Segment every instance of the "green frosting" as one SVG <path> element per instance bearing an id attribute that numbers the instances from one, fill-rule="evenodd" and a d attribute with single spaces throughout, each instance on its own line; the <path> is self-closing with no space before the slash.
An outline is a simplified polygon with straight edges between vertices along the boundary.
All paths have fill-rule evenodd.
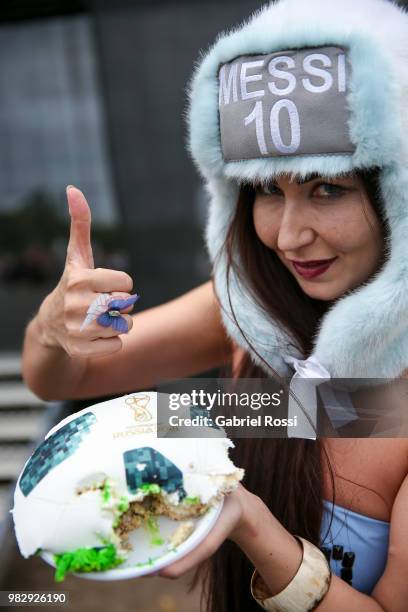
<path id="1" fill-rule="evenodd" d="M 142 484 L 139 488 L 139 489 L 148 494 L 158 494 L 161 492 L 161 488 L 158 484 L 154 483 L 150 483 L 146 484 Z"/>
<path id="2" fill-rule="evenodd" d="M 68 572 L 81 572 L 104 571 L 115 567 L 122 563 L 124 559 L 117 556 L 116 548 L 112 543 L 106 546 L 98 548 L 79 548 L 75 550 L 55 555 L 54 558 L 56 565 L 56 570 L 54 578 L 56 582 L 62 582 Z"/>
<path id="3" fill-rule="evenodd" d="M 130 505 L 129 502 L 128 498 L 125 496 L 121 496 L 118 504 L 117 509 L 120 513 L 122 513 L 126 512 L 129 508 Z"/>
<path id="4" fill-rule="evenodd" d="M 157 557 L 149 557 L 149 559 L 145 562 L 139 562 L 135 564 L 135 567 L 140 567 L 138 568 L 149 566 L 153 566 L 156 560 L 162 558 L 159 556 Z"/>
<path id="5" fill-rule="evenodd" d="M 151 542 L 150 540 L 151 545 L 158 546 L 164 544 L 164 540 L 160 537 L 159 528 L 156 517 L 150 515 L 147 519 L 145 524 L 146 528 L 149 533 L 151 537 Z"/>
<path id="6" fill-rule="evenodd" d="M 115 517 L 113 522 L 112 524 L 112 528 L 115 529 L 119 526 L 121 519 L 121 515 L 119 515 Z"/>
<path id="7" fill-rule="evenodd" d="M 196 497 L 189 496 L 184 499 L 184 503 L 191 505 L 195 505 L 200 504 L 200 497 L 198 496 L 194 496 Z"/>
<path id="8" fill-rule="evenodd" d="M 106 480 L 103 485 L 102 490 L 101 488 L 102 499 L 104 503 L 107 503 L 109 500 L 111 496 L 111 485 L 109 481 L 110 480 Z"/>
<path id="9" fill-rule="evenodd" d="M 122 514 L 126 512 L 129 508 L 130 507 L 130 503 L 127 497 L 125 496 L 121 496 L 118 504 L 116 507 L 116 515 L 112 525 L 114 529 L 115 528 L 119 526 Z"/>

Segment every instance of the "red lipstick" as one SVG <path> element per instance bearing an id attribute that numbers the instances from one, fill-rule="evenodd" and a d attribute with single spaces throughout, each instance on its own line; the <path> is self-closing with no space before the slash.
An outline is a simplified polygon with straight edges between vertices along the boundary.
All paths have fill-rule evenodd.
<path id="1" fill-rule="evenodd" d="M 322 260 L 296 261 L 291 261 L 297 273 L 301 276 L 308 279 L 316 277 L 322 274 L 327 271 L 332 264 L 337 258 L 337 257 L 327 260 Z"/>

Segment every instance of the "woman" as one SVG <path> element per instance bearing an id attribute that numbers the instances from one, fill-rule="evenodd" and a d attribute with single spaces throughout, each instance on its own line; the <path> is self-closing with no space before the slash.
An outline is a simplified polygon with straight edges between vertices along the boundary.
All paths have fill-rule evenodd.
<path id="1" fill-rule="evenodd" d="M 254 190 L 250 188 L 242 192 L 228 235 L 229 252 L 236 241 L 249 288 L 291 331 L 306 354 L 310 353 L 313 333 L 327 308 L 338 298 L 367 281 L 377 273 L 384 261 L 384 245 L 388 230 L 382 215 L 377 186 L 377 170 L 353 175 L 297 181 L 282 177 Z M 408 445 L 405 440 L 387 440 L 326 438 L 313 443 L 303 440 L 240 440 L 234 455 L 236 464 L 245 466 L 247 473 L 244 485 L 259 496 L 289 533 L 295 533 L 323 546 L 329 554 L 333 572 L 362 593 L 379 593 L 379 602 L 388 610 L 381 598 L 381 590 L 386 582 L 383 577 L 389 543 L 389 522 L 392 513 L 396 516 L 406 488 L 407 458 Z M 228 545 L 219 551 L 206 572 L 213 611 L 257 609 L 251 603 L 247 587 L 252 570 L 251 564 L 236 547 Z M 248 550 L 242 525 L 232 538 L 258 569 L 266 562 L 275 579 L 279 577 L 280 563 L 289 564 L 293 558 L 288 555 L 290 540 L 279 542 L 277 525 L 267 531 L 268 515 L 264 508 L 256 510 L 251 520 L 251 501 L 244 499 L 243 521 L 249 520 L 252 535 L 247 537 L 251 547 L 257 539 L 266 542 L 269 555 L 276 555 L 275 565 L 265 550 L 265 559 L 256 559 L 262 547 Z M 333 583 L 318 609 L 331 610 L 360 605 L 364 609 L 381 609 L 366 598 L 348 598 L 347 589 L 333 588 Z M 245 356 L 235 366 L 235 375 L 245 377 L 261 377 L 264 373 Z M 291 260 L 332 260 L 337 261 L 337 271 L 331 266 L 316 267 L 290 266 Z M 163 573 L 176 575 L 191 566 L 188 558 Z M 404 592 L 395 595 L 395 609 L 404 609 Z M 384 472 L 383 456 L 394 457 Z M 387 564 L 387 575 L 392 575 L 397 567 Z M 277 593 L 283 587 L 277 583 L 272 592 Z M 284 265 L 276 266 L 276 258 Z"/>
<path id="2" fill-rule="evenodd" d="M 405 277 L 408 181 L 404 165 L 408 157 L 403 100 L 408 84 L 405 66 L 408 16 L 386 0 L 308 1 L 282 0 L 263 9 L 239 29 L 220 38 L 199 65 L 191 86 L 190 149 L 212 196 L 206 239 L 214 266 L 214 294 L 209 283 L 172 302 L 127 319 L 132 332 L 122 337 L 93 323 L 82 333 L 78 331 L 89 304 L 99 291 L 128 296 L 133 286 L 127 274 L 93 268 L 89 209 L 80 192 L 71 188 L 68 193 L 71 218 L 71 232 L 64 275 L 27 329 L 23 359 L 24 379 L 43 398 L 81 397 L 146 388 L 166 376 L 180 377 L 230 362 L 232 344 L 245 355 L 234 363 L 237 376 L 283 376 L 317 367 L 330 377 L 401 377 L 408 366 Z M 183 559 L 161 573 L 174 578 L 212 557 L 208 572 L 209 610 L 220 612 L 259 609 L 249 590 L 251 563 L 257 570 L 253 580 L 253 595 L 265 609 L 290 610 L 404 610 L 407 597 L 405 541 L 408 525 L 404 510 L 408 497 L 406 440 L 327 439 L 321 440 L 250 440 L 238 446 L 235 461 L 247 469 L 245 484 L 227 498 L 221 517 L 206 541 Z M 337 529 L 326 543 L 331 510 L 334 528 L 345 521 L 358 534 L 344 543 Z M 320 547 L 330 556 L 331 576 Z"/>

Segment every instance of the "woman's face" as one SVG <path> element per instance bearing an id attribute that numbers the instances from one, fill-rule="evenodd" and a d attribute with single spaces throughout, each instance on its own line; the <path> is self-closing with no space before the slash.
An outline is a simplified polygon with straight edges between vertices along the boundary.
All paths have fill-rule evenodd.
<path id="1" fill-rule="evenodd" d="M 253 216 L 256 233 L 261 241 L 268 247 L 273 249 L 307 295 L 319 300 L 333 300 L 367 280 L 380 264 L 383 250 L 383 240 L 380 223 L 368 198 L 361 178 L 351 174 L 344 177 L 325 178 L 314 174 L 302 181 L 292 180 L 287 176 L 274 179 L 264 187 L 258 186 L 254 203 Z"/>

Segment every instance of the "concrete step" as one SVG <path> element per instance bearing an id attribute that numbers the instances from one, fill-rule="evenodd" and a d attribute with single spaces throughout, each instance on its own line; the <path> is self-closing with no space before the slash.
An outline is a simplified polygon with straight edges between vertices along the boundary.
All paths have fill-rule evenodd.
<path id="1" fill-rule="evenodd" d="M 21 377 L 21 354 L 16 352 L 0 352 L 0 378 L 17 378 Z"/>
<path id="2" fill-rule="evenodd" d="M 5 484 L 0 484 L 0 515 L 1 521 L 5 517 L 12 506 L 11 491 L 11 486 L 10 482 Z"/>
<path id="3" fill-rule="evenodd" d="M 13 481 L 18 477 L 26 461 L 29 457 L 32 451 L 31 445 L 22 443 L 18 443 L 12 444 L 8 443 L 0 444 L 0 480 L 7 481 Z"/>
<path id="4" fill-rule="evenodd" d="M 12 411 L 0 411 L 0 443 L 7 441 L 34 441 L 38 439 L 42 432 L 43 426 L 43 410 L 22 410 L 16 409 Z"/>
<path id="5" fill-rule="evenodd" d="M 38 406 L 44 405 L 44 401 L 35 396 L 22 382 L 1 382 L 0 403 L 0 410 L 7 409 L 15 407 Z"/>

